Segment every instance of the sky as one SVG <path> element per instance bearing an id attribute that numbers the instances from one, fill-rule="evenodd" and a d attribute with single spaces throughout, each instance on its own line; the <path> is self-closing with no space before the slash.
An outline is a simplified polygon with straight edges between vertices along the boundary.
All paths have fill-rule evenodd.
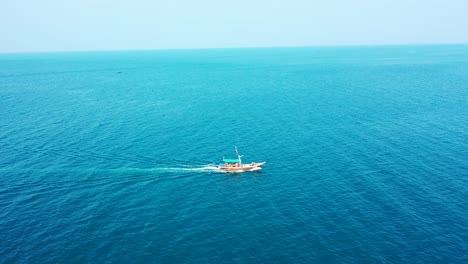
<path id="1" fill-rule="evenodd" d="M 0 52 L 70 51 L 93 50 L 120 50 L 261 47 L 351 45 L 378 45 L 468 43 L 468 0 L 302 0 L 120 0 L 0 0 Z"/>

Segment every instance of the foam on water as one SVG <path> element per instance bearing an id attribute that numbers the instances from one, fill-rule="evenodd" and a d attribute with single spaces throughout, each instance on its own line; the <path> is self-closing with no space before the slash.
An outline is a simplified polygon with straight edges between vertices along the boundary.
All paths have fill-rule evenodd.
<path id="1" fill-rule="evenodd" d="M 163 167 L 141 168 L 133 168 L 129 167 L 125 168 L 101 169 L 81 168 L 55 169 L 16 169 L 0 168 L 0 172 L 7 173 L 74 173 L 79 172 L 102 173 L 123 173 L 146 172 L 185 172 L 202 172 L 219 171 L 219 168 L 217 166 L 209 165 L 203 166 L 195 166 L 173 167 Z"/>

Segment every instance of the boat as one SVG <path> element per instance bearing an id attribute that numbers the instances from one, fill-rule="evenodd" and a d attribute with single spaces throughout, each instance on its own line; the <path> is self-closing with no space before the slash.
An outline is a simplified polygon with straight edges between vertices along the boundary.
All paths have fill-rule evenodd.
<path id="1" fill-rule="evenodd" d="M 239 154 L 237 147 L 235 147 L 235 150 L 238 158 L 236 159 L 227 159 L 223 157 L 223 159 L 224 165 L 222 165 L 218 166 L 218 169 L 228 172 L 239 172 L 254 171 L 261 170 L 263 165 L 267 162 L 253 162 L 246 164 L 242 163 L 242 158 L 241 160 L 242 155 Z"/>

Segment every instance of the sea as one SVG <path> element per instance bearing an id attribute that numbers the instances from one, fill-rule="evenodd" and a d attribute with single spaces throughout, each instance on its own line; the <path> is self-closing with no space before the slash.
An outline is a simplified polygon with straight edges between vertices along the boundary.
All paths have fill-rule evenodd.
<path id="1" fill-rule="evenodd" d="M 0 53 L 0 263 L 418 263 L 468 263 L 468 45 L 409 45 L 399 46 L 313 47 L 36 53 Z M 225 158 L 236 158 L 236 145 L 245 163 L 267 161 L 261 171 L 241 173 L 224 173 L 215 167 Z"/>

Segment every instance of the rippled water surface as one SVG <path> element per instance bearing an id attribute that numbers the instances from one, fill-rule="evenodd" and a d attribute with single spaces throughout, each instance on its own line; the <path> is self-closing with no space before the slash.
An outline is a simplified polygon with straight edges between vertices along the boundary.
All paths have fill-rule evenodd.
<path id="1" fill-rule="evenodd" d="M 468 263 L 468 46 L 354 47 L 317 48 L 58 53 L 0 55 L 0 263 L 393 263 Z M 208 166 L 220 162 L 223 156 L 234 158 L 234 146 L 238 146 L 246 161 L 268 161 L 262 171 L 239 174 L 220 173 Z"/>

